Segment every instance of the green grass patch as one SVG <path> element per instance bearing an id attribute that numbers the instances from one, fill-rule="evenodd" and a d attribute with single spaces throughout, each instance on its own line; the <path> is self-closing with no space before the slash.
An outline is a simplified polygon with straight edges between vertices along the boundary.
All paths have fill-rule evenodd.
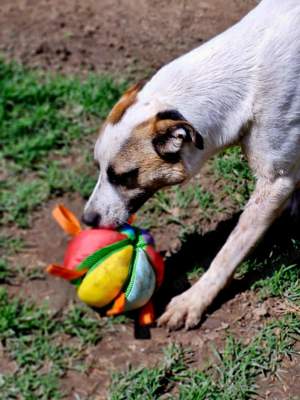
<path id="1" fill-rule="evenodd" d="M 24 249 L 24 242 L 21 238 L 17 237 L 1 235 L 0 238 L 0 247 L 1 253 L 5 254 L 7 256 L 14 255 L 18 253 Z"/>
<path id="2" fill-rule="evenodd" d="M 183 235 L 187 227 L 187 222 L 190 217 L 195 215 L 208 217 L 216 207 L 214 197 L 212 193 L 203 189 L 196 182 L 192 182 L 183 186 L 175 186 L 158 192 L 154 195 L 153 199 L 146 203 L 139 215 L 142 225 L 149 229 L 164 224 L 168 224 L 175 223 L 181 227 L 179 235 Z"/>
<path id="3" fill-rule="evenodd" d="M 253 338 L 249 344 L 245 344 L 229 336 L 222 352 L 215 351 L 216 362 L 203 371 L 190 367 L 186 359 L 186 354 L 181 347 L 174 345 L 168 348 L 162 364 L 152 368 L 142 368 L 134 369 L 130 367 L 128 371 L 113 375 L 110 394 L 110 400 L 134 400 L 140 398 L 149 399 L 164 399 L 168 398 L 184 400 L 246 400 L 252 398 L 257 392 L 256 381 L 259 375 L 276 374 L 282 360 L 286 357 L 295 356 L 294 345 L 299 338 L 300 332 L 300 319 L 294 315 L 289 315 L 281 320 L 271 322 L 258 334 Z"/>
<path id="4" fill-rule="evenodd" d="M 40 179 L 35 179 L 27 181 L 21 181 L 17 178 L 11 178 L 2 184 L 0 196 L 0 201 L 2 214 L 1 223 L 6 224 L 15 222 L 18 226 L 24 228 L 28 227 L 29 215 L 35 208 L 43 203 L 48 197 L 50 193 L 49 188 L 46 182 Z"/>
<path id="5" fill-rule="evenodd" d="M 2 148 L 1 156 L 13 160 L 19 167 L 36 168 L 38 162 L 43 160 L 53 150 L 71 145 L 73 141 L 91 132 L 96 126 L 90 123 L 93 117 L 99 119 L 104 117 L 124 89 L 124 84 L 118 85 L 110 77 L 92 75 L 84 80 L 74 77 L 64 77 L 31 71 L 14 63 L 7 63 L 2 60 L 0 64 L 0 83 L 1 89 L 0 112 L 0 127 Z"/>
<path id="6" fill-rule="evenodd" d="M 68 311 L 65 315 L 62 324 L 62 328 L 65 333 L 74 337 L 77 337 L 83 345 L 93 345 L 97 344 L 100 340 L 102 336 L 102 332 L 98 325 L 103 323 L 98 320 L 87 307 L 81 304 L 82 305 L 73 305 Z"/>
<path id="7" fill-rule="evenodd" d="M 260 289 L 260 295 L 263 299 L 271 297 L 281 297 L 300 305 L 300 270 L 299 265 L 296 264 L 288 266 L 282 265 L 280 268 L 273 272 L 271 276 L 267 278 L 261 279 L 255 282 L 252 287 L 254 289 Z"/>
<path id="8" fill-rule="evenodd" d="M 68 192 L 76 192 L 80 194 L 83 198 L 87 198 L 91 193 L 95 185 L 97 179 L 96 174 L 92 174 L 91 168 L 88 167 L 89 163 L 80 163 L 71 169 L 64 169 L 60 162 L 51 161 L 46 168 L 41 168 L 39 175 L 41 179 L 46 182 L 48 189 L 51 194 L 56 196 L 60 196 Z"/>
<path id="9" fill-rule="evenodd" d="M 0 138 L 2 146 L 0 152 L 0 161 L 5 177 L 0 184 L 0 224 L 14 223 L 21 227 L 28 227 L 30 223 L 30 213 L 50 197 L 59 194 L 76 191 L 84 197 L 89 195 L 95 182 L 95 178 L 88 164 L 93 165 L 83 152 L 76 153 L 76 167 L 72 161 L 67 166 L 63 160 L 76 148 L 87 146 L 86 138 L 98 129 L 101 121 L 125 89 L 126 83 L 122 81 L 118 83 L 107 76 L 99 75 L 91 75 L 83 79 L 76 77 L 67 77 L 29 70 L 15 63 L 7 63 L 0 59 L 0 84 L 1 88 L 0 109 Z"/>
<path id="10" fill-rule="evenodd" d="M 75 364 L 79 362 L 86 347 L 94 345 L 101 339 L 102 327 L 99 320 L 91 315 L 87 308 L 82 308 L 74 306 L 67 310 L 63 319 L 51 316 L 46 306 L 38 307 L 28 303 L 23 303 L 17 299 L 10 299 L 4 289 L 0 289 L 0 341 L 5 351 L 6 356 L 17 364 L 17 371 L 13 374 L 6 374 L 1 377 L 0 383 L 1 397 L 7 399 L 13 398 L 32 399 L 59 399 L 64 397 L 59 388 L 59 380 L 68 368 L 77 368 Z"/>
<path id="11" fill-rule="evenodd" d="M 248 165 L 239 147 L 234 147 L 224 151 L 223 153 L 214 158 L 213 165 L 214 173 L 218 179 L 222 179 L 225 183 L 223 189 L 224 193 L 229 196 L 238 206 L 243 206 L 248 199 L 254 187 L 254 178 Z"/>
<path id="12" fill-rule="evenodd" d="M 21 181 L 19 177 L 12 177 L 1 185 L 0 201 L 2 214 L 1 222 L 4 224 L 15 223 L 22 228 L 30 227 L 31 215 L 33 211 L 50 197 L 59 196 L 69 192 L 78 193 L 85 199 L 89 196 L 96 182 L 96 178 L 88 164 L 80 162 L 72 168 L 65 168 L 60 161 L 51 161 L 45 166 L 41 166 L 32 179 Z"/>
<path id="13" fill-rule="evenodd" d="M 251 290 L 257 290 L 259 295 L 262 300 L 272 297 L 278 297 L 293 302 L 296 306 L 300 306 L 300 278 L 299 257 L 300 241 L 295 239 L 289 239 L 280 244 L 274 244 L 269 250 L 269 254 L 262 258 L 255 259 L 251 258 L 243 262 L 238 269 L 236 276 L 237 279 L 245 278 L 247 276 L 253 275 L 251 286 Z"/>
<path id="14" fill-rule="evenodd" d="M 0 284 L 8 281 L 11 276 L 12 278 L 12 274 L 10 270 L 7 262 L 6 259 L 1 257 L 0 260 Z"/>
<path id="15" fill-rule="evenodd" d="M 205 271 L 205 268 L 202 266 L 196 264 L 192 269 L 187 272 L 187 276 L 189 280 L 190 281 L 192 282 L 198 279 L 199 279 L 199 277 L 203 275 Z"/>
<path id="16" fill-rule="evenodd" d="M 1 253 L 0 260 L 0 284 L 7 283 L 15 276 L 15 272 L 10 268 L 9 263 L 9 258 L 15 255 L 24 249 L 24 244 L 23 239 L 16 237 L 1 235 L 0 238 L 0 255 Z M 1 313 L 1 308 L 0 311 Z"/>
<path id="17" fill-rule="evenodd" d="M 178 376 L 186 370 L 186 363 L 185 365 L 186 354 L 180 346 L 176 345 L 171 345 L 164 350 L 164 359 L 161 365 L 151 368 L 137 368 L 139 369 L 130 368 L 124 373 L 119 373 L 113 374 L 109 400 L 134 400 L 142 398 L 146 400 L 151 400 L 156 399 L 171 389 L 173 382 L 176 378 Z"/>

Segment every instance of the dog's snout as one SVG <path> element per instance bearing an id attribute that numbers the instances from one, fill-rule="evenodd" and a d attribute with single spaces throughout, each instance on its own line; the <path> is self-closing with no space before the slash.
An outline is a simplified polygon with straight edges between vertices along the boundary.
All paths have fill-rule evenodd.
<path id="1" fill-rule="evenodd" d="M 83 223 L 89 226 L 94 227 L 98 227 L 100 224 L 101 219 L 101 215 L 99 213 L 92 211 L 86 211 L 88 212 L 84 212 L 82 218 Z"/>

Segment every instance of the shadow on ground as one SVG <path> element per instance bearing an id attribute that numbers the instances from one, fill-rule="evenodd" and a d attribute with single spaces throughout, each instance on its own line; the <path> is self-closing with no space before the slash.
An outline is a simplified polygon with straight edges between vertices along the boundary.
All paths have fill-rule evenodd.
<path id="1" fill-rule="evenodd" d="M 287 210 L 272 226 L 263 239 L 252 253 L 247 260 L 250 267 L 241 277 L 233 279 L 228 287 L 218 297 L 208 312 L 212 312 L 219 308 L 224 303 L 232 299 L 238 294 L 247 290 L 257 281 L 270 276 L 284 264 L 287 265 L 298 264 L 300 257 L 300 250 L 295 247 L 295 241 L 300 240 L 299 221 L 299 217 L 293 217 Z M 238 221 L 241 212 L 234 214 L 230 219 L 219 223 L 216 229 L 205 234 L 193 233 L 186 236 L 179 251 L 173 254 L 166 259 L 166 275 L 164 283 L 157 296 L 156 303 L 160 315 L 171 298 L 183 292 L 191 286 L 188 276 L 189 272 L 194 270 L 196 266 L 201 266 L 203 270 L 207 270 L 211 262 L 223 245 Z M 272 256 L 267 263 L 266 261 L 272 253 Z M 264 267 L 261 263 L 265 263 Z"/>

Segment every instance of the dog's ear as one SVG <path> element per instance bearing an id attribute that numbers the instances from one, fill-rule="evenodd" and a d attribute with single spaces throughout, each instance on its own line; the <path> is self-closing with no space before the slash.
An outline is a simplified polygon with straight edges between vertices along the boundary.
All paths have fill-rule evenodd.
<path id="1" fill-rule="evenodd" d="M 153 145 L 160 156 L 170 161 L 174 160 L 175 163 L 178 160 L 180 151 L 185 142 L 191 142 L 199 149 L 203 149 L 203 139 L 200 133 L 176 110 L 168 110 L 157 114 L 156 123 L 155 136 L 153 140 Z"/>

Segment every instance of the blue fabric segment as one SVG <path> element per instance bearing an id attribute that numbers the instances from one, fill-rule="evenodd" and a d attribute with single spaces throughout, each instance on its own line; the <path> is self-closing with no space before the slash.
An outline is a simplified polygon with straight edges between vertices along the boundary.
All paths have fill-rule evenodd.
<path id="1" fill-rule="evenodd" d="M 155 245 L 154 240 L 152 236 L 148 230 L 144 229 L 140 229 L 140 234 L 142 235 L 143 239 L 146 244 L 149 244 L 153 246 Z"/>
<path id="2" fill-rule="evenodd" d="M 125 311 L 133 310 L 141 307 L 147 303 L 153 295 L 155 288 L 156 282 L 156 278 L 155 273 L 152 267 L 144 250 L 142 249 L 136 249 L 136 255 L 132 275 L 130 283 L 131 289 L 129 293 L 126 293 L 126 300 Z"/>
<path id="3" fill-rule="evenodd" d="M 134 228 L 130 225 L 128 224 L 124 224 L 119 231 L 124 234 L 128 236 L 132 241 L 134 241 L 136 237 L 136 233 Z"/>

